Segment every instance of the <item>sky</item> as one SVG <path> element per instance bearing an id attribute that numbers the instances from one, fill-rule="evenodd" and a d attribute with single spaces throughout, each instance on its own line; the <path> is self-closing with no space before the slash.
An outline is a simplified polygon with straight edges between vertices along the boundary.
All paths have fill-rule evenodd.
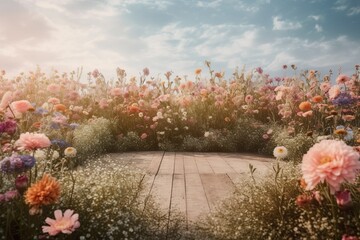
<path id="1" fill-rule="evenodd" d="M 62 72 L 69 72 L 82 66 L 84 74 L 98 68 L 107 79 L 116 78 L 116 67 L 126 69 L 128 77 L 139 76 L 143 68 L 148 67 L 152 76 L 162 75 L 169 70 L 175 75 L 183 75 L 194 76 L 195 68 L 202 68 L 205 76 L 206 68 L 203 62 L 210 61 L 215 71 L 225 71 L 225 78 L 230 76 L 237 66 L 241 68 L 245 65 L 247 70 L 260 67 L 272 76 L 284 74 L 281 66 L 295 64 L 299 70 L 314 69 L 326 74 L 330 68 L 336 73 L 340 70 L 347 74 L 353 74 L 355 64 L 360 64 L 360 0 L 177 0 L 0 0 L 0 69 L 4 69 L 9 76 L 35 69 L 38 65 L 46 72 L 56 69 Z"/>

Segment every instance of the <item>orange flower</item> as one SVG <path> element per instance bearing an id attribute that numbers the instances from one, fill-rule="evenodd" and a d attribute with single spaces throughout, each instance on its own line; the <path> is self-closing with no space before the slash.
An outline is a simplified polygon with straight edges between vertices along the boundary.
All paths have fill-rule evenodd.
<path id="1" fill-rule="evenodd" d="M 30 186 L 25 194 L 25 202 L 31 206 L 38 207 L 42 205 L 49 205 L 54 203 L 59 199 L 60 193 L 60 185 L 56 180 L 56 179 L 46 174 L 45 174 L 42 179 Z"/>
<path id="2" fill-rule="evenodd" d="M 55 111 L 64 112 L 66 111 L 66 106 L 62 104 L 56 104 L 55 106 L 54 104 L 54 109 Z"/>
<path id="3" fill-rule="evenodd" d="M 201 74 L 201 71 L 203 71 L 199 68 L 195 70 L 195 74 L 197 75 Z"/>
<path id="4" fill-rule="evenodd" d="M 135 113 L 140 111 L 140 110 L 137 104 L 135 103 L 132 104 L 132 105 L 128 107 L 128 111 L 131 113 Z"/>
<path id="5" fill-rule="evenodd" d="M 302 111 L 307 111 L 311 110 L 311 103 L 307 101 L 303 101 L 305 102 L 301 102 L 299 106 L 299 109 Z"/>
<path id="6" fill-rule="evenodd" d="M 318 103 L 322 102 L 323 101 L 323 97 L 319 95 L 315 96 L 312 98 L 312 100 L 313 102 Z"/>
<path id="7" fill-rule="evenodd" d="M 41 126 L 41 122 L 34 122 L 32 125 L 32 127 L 37 128 L 39 129 Z"/>

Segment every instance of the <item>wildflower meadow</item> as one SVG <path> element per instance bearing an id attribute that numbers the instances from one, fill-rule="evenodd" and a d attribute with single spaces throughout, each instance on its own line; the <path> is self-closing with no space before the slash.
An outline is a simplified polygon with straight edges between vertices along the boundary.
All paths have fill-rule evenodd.
<path id="1" fill-rule="evenodd" d="M 0 239 L 10 240 L 25 239 L 254 239 L 334 239 L 351 240 L 360 239 L 360 65 L 355 65 L 352 75 L 330 71 L 324 74 L 314 70 L 301 70 L 295 65 L 284 65 L 282 76 L 269 76 L 260 67 L 253 69 L 236 69 L 232 74 L 214 70 L 210 62 L 206 61 L 204 67 L 196 69 L 187 76 L 178 76 L 172 71 L 153 76 L 150 69 L 144 68 L 139 76 L 129 77 L 124 69 L 116 68 L 116 78 L 107 80 L 97 68 L 85 75 L 80 70 L 68 73 L 53 72 L 46 74 L 40 68 L 9 78 L 4 70 L 0 73 Z M 191 152 L 244 152 L 273 156 L 271 171 L 260 178 L 254 175 L 255 169 L 250 166 L 249 171 L 234 193 L 213 212 L 197 222 L 188 224 L 180 214 L 170 221 L 151 197 L 143 199 L 144 186 L 140 170 L 129 169 L 115 162 L 100 164 L 94 160 L 105 154 L 132 151 L 151 151 L 155 150 Z"/>

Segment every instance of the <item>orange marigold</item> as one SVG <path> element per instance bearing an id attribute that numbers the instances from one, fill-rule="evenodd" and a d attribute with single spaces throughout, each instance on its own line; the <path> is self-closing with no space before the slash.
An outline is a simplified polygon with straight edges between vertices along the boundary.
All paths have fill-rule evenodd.
<path id="1" fill-rule="evenodd" d="M 62 104 L 58 104 L 54 105 L 54 107 L 55 111 L 64 112 L 66 111 L 66 106 Z"/>
<path id="2" fill-rule="evenodd" d="M 311 109 L 311 103 L 307 101 L 303 101 L 305 102 L 301 102 L 299 106 L 299 108 L 300 110 L 305 112 L 306 111 L 312 110 Z"/>
<path id="3" fill-rule="evenodd" d="M 38 207 L 42 205 L 49 205 L 54 203 L 59 199 L 60 193 L 60 185 L 55 178 L 52 177 L 46 174 L 39 181 L 31 185 L 28 189 L 25 194 L 25 202 L 31 206 L 36 206 Z"/>
<path id="4" fill-rule="evenodd" d="M 319 95 L 317 95 L 313 97 L 312 100 L 313 102 L 318 103 L 322 102 L 323 101 L 323 97 Z"/>

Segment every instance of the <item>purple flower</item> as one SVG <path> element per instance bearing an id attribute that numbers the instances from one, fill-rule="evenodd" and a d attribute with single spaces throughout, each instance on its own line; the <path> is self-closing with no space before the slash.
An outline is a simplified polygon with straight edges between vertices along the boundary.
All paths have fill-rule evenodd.
<path id="1" fill-rule="evenodd" d="M 0 124 L 0 133 L 6 133 L 10 135 L 14 134 L 16 132 L 17 126 L 17 125 L 16 121 L 12 120 L 6 120 L 8 121 L 2 122 Z"/>
<path id="2" fill-rule="evenodd" d="M 35 158 L 33 156 L 27 155 L 23 155 L 19 156 L 22 161 L 24 164 L 25 168 L 32 168 L 35 164 Z"/>
<path id="3" fill-rule="evenodd" d="M 35 158 L 29 155 L 21 155 L 13 154 L 13 155 L 9 157 L 5 157 L 2 161 L 0 161 L 0 170 L 6 173 L 16 172 L 20 172 L 24 171 L 29 168 L 33 167 L 35 164 Z"/>
<path id="4" fill-rule="evenodd" d="M 335 105 L 340 106 L 344 106 L 352 104 L 356 101 L 355 100 L 350 94 L 346 93 L 340 93 L 336 98 L 332 100 L 332 103 Z"/>
<path id="5" fill-rule="evenodd" d="M 5 191 L 4 197 L 5 195 L 5 201 L 10 201 L 15 198 L 19 196 L 19 192 L 16 190 L 10 190 L 6 192 Z"/>

